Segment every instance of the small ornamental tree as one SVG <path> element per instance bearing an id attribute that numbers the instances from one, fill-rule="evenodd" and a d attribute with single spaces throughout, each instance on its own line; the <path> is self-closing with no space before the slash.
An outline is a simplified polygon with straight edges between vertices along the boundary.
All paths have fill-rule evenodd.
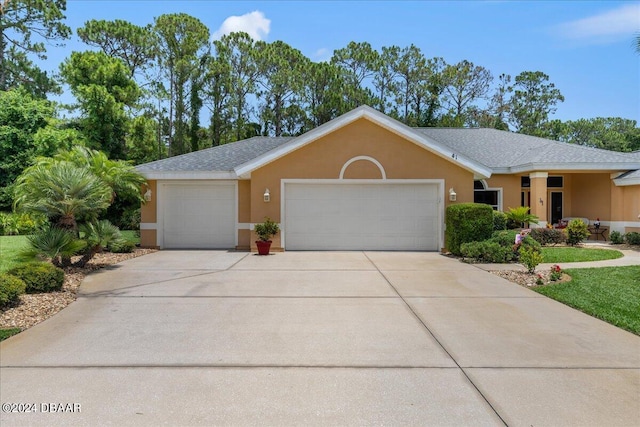
<path id="1" fill-rule="evenodd" d="M 575 219 L 570 221 L 566 228 L 567 238 L 567 243 L 572 246 L 574 246 L 580 243 L 588 237 L 589 237 L 590 233 L 588 230 L 587 226 L 583 221 L 579 219 Z"/>
<path id="2" fill-rule="evenodd" d="M 492 207 L 486 204 L 470 203 L 463 203 L 449 206 L 446 211 L 446 246 L 449 251 L 456 255 L 461 255 L 461 244 L 469 242 L 486 240 L 490 238 L 494 229 L 493 211 Z"/>

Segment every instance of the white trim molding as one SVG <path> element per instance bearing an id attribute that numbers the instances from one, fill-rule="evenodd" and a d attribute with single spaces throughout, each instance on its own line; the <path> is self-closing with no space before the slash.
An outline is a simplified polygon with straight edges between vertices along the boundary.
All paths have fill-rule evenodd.
<path id="1" fill-rule="evenodd" d="M 386 172 L 384 168 L 380 162 L 374 158 L 369 156 L 361 155 L 363 156 L 357 156 L 352 158 L 345 163 L 342 168 L 340 172 L 339 179 L 344 179 L 344 174 L 347 168 L 353 163 L 361 160 L 370 162 L 377 166 L 381 174 L 383 180 L 386 180 Z"/>
<path id="2" fill-rule="evenodd" d="M 141 221 L 140 226 L 140 230 L 157 230 L 158 226 L 158 224 L 156 223 L 142 223 Z"/>
<path id="3" fill-rule="evenodd" d="M 610 227 L 609 232 L 613 231 L 617 231 L 621 233 L 621 234 L 625 234 L 625 230 L 627 227 L 632 228 L 640 228 L 640 221 L 614 221 L 606 222 L 604 221 L 600 223 L 603 225 L 607 225 Z"/>

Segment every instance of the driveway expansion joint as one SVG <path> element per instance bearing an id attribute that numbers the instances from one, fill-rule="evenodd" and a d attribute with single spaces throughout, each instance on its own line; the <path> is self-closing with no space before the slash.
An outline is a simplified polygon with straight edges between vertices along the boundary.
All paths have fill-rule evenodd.
<path id="1" fill-rule="evenodd" d="M 392 289 L 398 295 L 417 321 L 422 325 L 440 347 L 457 366 L 467 380 L 477 392 L 484 401 L 491 409 L 504 425 L 507 426 L 508 424 L 502 416 L 497 410 L 487 396 L 483 393 L 457 361 L 452 354 L 435 335 L 428 326 L 399 292 L 384 273 L 378 267 L 368 255 L 363 252 L 364 256 L 368 259 L 385 280 Z"/>

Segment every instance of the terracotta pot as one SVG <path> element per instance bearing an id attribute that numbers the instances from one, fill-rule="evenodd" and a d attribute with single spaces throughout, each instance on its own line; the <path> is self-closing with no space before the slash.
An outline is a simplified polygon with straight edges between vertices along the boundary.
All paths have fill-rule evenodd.
<path id="1" fill-rule="evenodd" d="M 260 241 L 260 240 L 255 242 L 257 246 L 259 255 L 268 255 L 269 253 L 272 242 L 271 240 L 267 241 Z"/>

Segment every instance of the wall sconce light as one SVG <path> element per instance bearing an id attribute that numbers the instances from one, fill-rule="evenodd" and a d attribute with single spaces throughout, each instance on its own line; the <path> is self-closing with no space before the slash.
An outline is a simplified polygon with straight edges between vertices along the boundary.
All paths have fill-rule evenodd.
<path id="1" fill-rule="evenodd" d="M 270 192 L 268 188 L 267 188 L 264 193 L 263 196 L 264 202 L 270 202 Z"/>
<path id="2" fill-rule="evenodd" d="M 151 189 L 147 189 L 145 193 L 144 194 L 144 200 L 148 202 L 152 200 L 152 193 Z"/>
<path id="3" fill-rule="evenodd" d="M 450 188 L 449 193 L 449 200 L 452 201 L 456 201 L 457 197 L 457 195 L 453 188 Z"/>
<path id="4" fill-rule="evenodd" d="M 539 201 L 540 205 L 544 205 L 544 202 L 542 198 L 539 198 Z"/>

